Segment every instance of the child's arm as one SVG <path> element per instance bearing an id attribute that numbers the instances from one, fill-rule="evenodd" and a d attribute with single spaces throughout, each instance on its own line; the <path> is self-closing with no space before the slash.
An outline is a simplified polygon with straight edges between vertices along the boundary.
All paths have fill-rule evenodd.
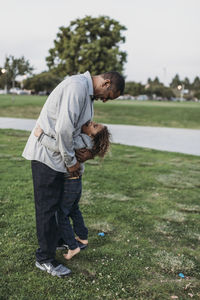
<path id="1" fill-rule="evenodd" d="M 74 147 L 76 150 L 84 148 L 88 149 L 92 149 L 93 145 L 93 142 L 91 137 L 83 133 L 80 133 L 76 138 L 75 136 L 74 143 Z"/>
<path id="2" fill-rule="evenodd" d="M 34 134 L 37 138 L 38 136 L 38 142 L 42 144 L 42 145 L 55 152 L 59 152 L 58 144 L 55 138 L 50 136 L 46 135 L 39 125 L 37 125 L 36 130 L 35 128 Z"/>
<path id="3" fill-rule="evenodd" d="M 94 145 L 93 141 L 91 137 L 83 133 L 79 135 L 78 138 L 83 143 L 82 147 L 77 147 L 75 153 L 76 151 L 76 157 L 78 161 L 83 163 L 84 162 L 89 159 L 94 159 L 94 155 L 93 155 L 92 151 L 91 151 Z"/>

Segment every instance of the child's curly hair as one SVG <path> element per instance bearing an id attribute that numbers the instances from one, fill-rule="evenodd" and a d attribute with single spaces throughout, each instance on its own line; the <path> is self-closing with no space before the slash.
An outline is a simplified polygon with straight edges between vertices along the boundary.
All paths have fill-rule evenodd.
<path id="1" fill-rule="evenodd" d="M 93 139 L 94 146 L 92 147 L 91 152 L 93 155 L 94 156 L 98 156 L 102 158 L 103 158 L 108 151 L 109 150 L 111 134 L 108 129 L 107 126 L 104 126 L 103 129 L 94 136 Z"/>

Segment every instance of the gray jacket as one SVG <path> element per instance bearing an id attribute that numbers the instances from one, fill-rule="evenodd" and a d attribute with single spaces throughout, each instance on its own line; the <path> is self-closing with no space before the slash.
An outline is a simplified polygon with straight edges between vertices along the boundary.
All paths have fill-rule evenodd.
<path id="1" fill-rule="evenodd" d="M 62 81 L 51 93 L 45 103 L 38 119 L 35 125 L 39 124 L 46 134 L 50 136 L 54 136 L 58 144 L 59 152 L 53 151 L 41 144 L 34 135 L 34 127 L 23 152 L 22 156 L 29 160 L 37 160 L 47 165 L 54 170 L 66 173 L 66 167 L 72 167 L 77 161 L 75 155 L 75 138 L 80 134 L 81 126 L 93 118 L 93 102 L 91 98 L 93 94 L 93 88 L 92 79 L 89 72 L 86 73 L 69 77 Z"/>
<path id="2" fill-rule="evenodd" d="M 53 136 L 51 137 L 47 135 L 44 133 L 42 133 L 40 137 L 38 139 L 39 143 L 41 143 L 41 144 L 49 149 L 54 152 L 59 152 L 59 146 L 57 140 Z M 74 149 L 82 149 L 80 148 L 92 149 L 93 145 L 93 142 L 91 138 L 87 135 L 82 133 L 83 134 L 78 135 L 74 140 Z M 82 175 L 84 171 L 84 164 L 82 163 L 80 163 L 80 174 Z"/>
<path id="3" fill-rule="evenodd" d="M 80 148 L 92 149 L 93 145 L 93 142 L 90 136 L 86 135 L 87 134 L 79 133 L 81 134 L 74 138 L 74 149 L 82 149 Z M 42 133 L 38 139 L 39 142 L 44 146 L 48 148 L 54 152 L 59 152 L 59 146 L 57 141 L 56 138 L 52 136 L 48 136 L 47 134 L 43 133 Z"/>

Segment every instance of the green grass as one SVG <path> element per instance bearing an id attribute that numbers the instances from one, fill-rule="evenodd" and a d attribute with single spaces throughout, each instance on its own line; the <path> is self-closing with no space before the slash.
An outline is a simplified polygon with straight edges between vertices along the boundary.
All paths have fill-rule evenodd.
<path id="1" fill-rule="evenodd" d="M 103 103 L 99 101 L 95 101 L 95 120 L 99 122 L 113 124 L 139 125 L 146 126 L 176 127 L 179 128 L 192 128 L 200 129 L 200 103 L 188 102 L 184 102 L 180 103 L 176 102 L 166 102 L 144 101 L 118 101 L 110 101 L 106 103 Z M 0 117 L 7 117 L 30 118 L 37 118 L 46 99 L 46 97 L 38 96 L 15 96 L 12 102 L 12 95 L 0 95 Z"/>
<path id="2" fill-rule="evenodd" d="M 88 161 L 83 179 L 83 194 L 81 202 L 81 208 L 87 225 L 89 229 L 89 247 L 67 263 L 62 256 L 62 251 L 57 251 L 57 258 L 69 267 L 72 271 L 72 275 L 64 279 L 55 278 L 35 268 L 34 264 L 35 260 L 34 252 L 37 247 L 32 183 L 30 166 L 30 162 L 24 160 L 21 155 L 29 133 L 21 131 L 7 130 L 0 130 L 1 145 L 0 146 L 1 179 L 0 190 L 1 232 L 0 257 L 1 278 L 0 291 L 0 299 L 80 300 L 103 299 L 107 300 L 120 299 L 170 299 L 174 295 L 181 299 L 190 299 L 192 293 L 194 299 L 200 299 L 199 281 L 200 277 L 200 192 L 200 157 L 164 152 L 120 145 L 112 145 L 111 154 L 107 156 L 103 163 L 98 160 Z M 179 272 L 185 273 L 184 280 L 178 276 Z M 105 237 L 97 236 L 100 231 L 105 232 Z"/>

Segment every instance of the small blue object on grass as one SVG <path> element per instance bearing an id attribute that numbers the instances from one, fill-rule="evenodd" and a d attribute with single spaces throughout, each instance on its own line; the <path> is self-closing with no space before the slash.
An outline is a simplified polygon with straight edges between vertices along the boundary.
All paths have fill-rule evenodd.
<path id="1" fill-rule="evenodd" d="M 185 277 L 183 273 L 179 273 L 179 275 L 178 273 L 179 277 L 184 278 Z"/>
<path id="2" fill-rule="evenodd" d="M 99 231 L 98 236 L 103 236 L 101 237 L 105 236 L 104 232 L 100 232 Z"/>

